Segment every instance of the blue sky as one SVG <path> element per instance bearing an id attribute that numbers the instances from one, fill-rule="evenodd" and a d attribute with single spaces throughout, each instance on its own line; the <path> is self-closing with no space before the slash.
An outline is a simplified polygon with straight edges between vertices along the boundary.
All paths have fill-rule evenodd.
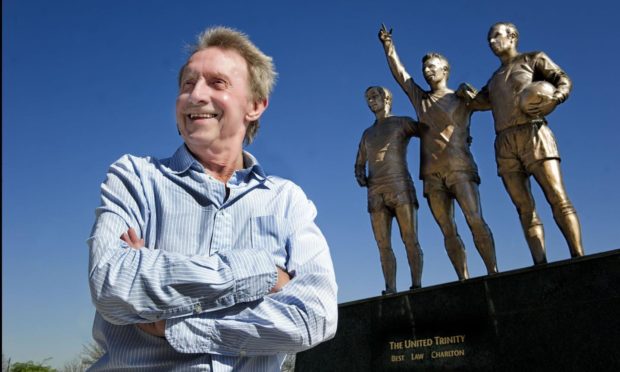
<path id="1" fill-rule="evenodd" d="M 319 210 L 318 222 L 330 244 L 339 286 L 339 303 L 378 295 L 383 288 L 379 259 L 366 208 L 366 190 L 357 186 L 352 171 L 360 135 L 374 120 L 362 96 L 368 85 L 384 85 L 394 92 L 393 114 L 415 116 L 411 105 L 390 74 L 376 33 L 382 22 L 393 28 L 397 49 L 410 74 L 426 88 L 421 72 L 421 58 L 427 51 L 439 51 L 451 61 L 450 87 L 466 81 L 480 88 L 499 65 L 486 44 L 487 28 L 496 21 L 510 20 L 520 28 L 520 51 L 542 50 L 567 71 L 575 84 L 571 97 L 548 118 L 559 144 L 566 187 L 581 219 L 586 254 L 618 249 L 620 240 L 619 156 L 620 152 L 616 99 L 620 79 L 615 70 L 619 56 L 618 6 L 611 2 L 520 1 L 517 9 L 512 2 L 470 1 L 425 2 L 329 1 L 214 2 L 210 1 L 59 1 L 7 0 L 2 3 L 2 206 L 2 325 L 3 354 L 17 361 L 52 359 L 48 363 L 58 367 L 79 353 L 82 344 L 89 342 L 93 313 L 87 282 L 87 240 L 99 200 L 99 187 L 109 165 L 124 153 L 168 157 L 182 142 L 175 129 L 174 108 L 177 72 L 187 55 L 183 46 L 209 25 L 226 25 L 245 31 L 261 49 L 274 58 L 280 77 L 255 143 L 248 148 L 270 172 L 293 180 L 304 188 Z M 473 152 L 483 180 L 480 189 L 484 214 L 495 236 L 499 270 L 504 271 L 530 266 L 532 261 L 520 229 L 517 215 L 496 173 L 493 151 L 494 130 L 490 113 L 476 113 L 472 119 Z M 422 183 L 415 179 L 421 205 L 419 213 L 420 242 L 425 253 L 423 285 L 428 286 L 454 281 L 456 276 L 443 247 L 443 239 L 421 194 Z M 569 252 L 537 184 L 533 188 L 545 228 L 549 261 L 568 259 Z M 486 273 L 459 209 L 456 218 L 467 249 L 472 277 Z M 393 242 L 399 265 L 398 286 L 401 291 L 410 286 L 404 249 L 394 223 Z M 417 177 L 419 166 L 419 144 L 413 139 L 407 156 L 412 176 Z"/>

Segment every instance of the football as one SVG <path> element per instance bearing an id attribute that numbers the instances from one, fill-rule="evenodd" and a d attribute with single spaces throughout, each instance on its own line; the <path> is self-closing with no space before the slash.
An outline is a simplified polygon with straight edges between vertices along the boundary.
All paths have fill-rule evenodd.
<path id="1" fill-rule="evenodd" d="M 547 96 L 552 97 L 555 91 L 555 87 L 550 83 L 546 81 L 534 81 L 526 86 L 519 94 L 519 105 L 521 110 L 525 113 L 527 113 L 526 109 L 529 105 L 543 102 L 544 98 L 540 96 Z M 557 105 L 555 104 L 550 104 L 545 107 L 541 113 L 544 116 L 548 115 L 554 110 Z"/>

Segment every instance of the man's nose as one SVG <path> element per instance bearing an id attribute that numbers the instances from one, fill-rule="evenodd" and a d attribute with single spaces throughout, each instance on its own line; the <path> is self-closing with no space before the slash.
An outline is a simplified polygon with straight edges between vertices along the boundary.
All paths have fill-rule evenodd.
<path id="1" fill-rule="evenodd" d="M 190 103 L 195 104 L 193 105 L 203 104 L 207 103 L 209 98 L 210 90 L 209 86 L 202 80 L 198 80 L 194 86 L 190 94 L 189 99 Z"/>

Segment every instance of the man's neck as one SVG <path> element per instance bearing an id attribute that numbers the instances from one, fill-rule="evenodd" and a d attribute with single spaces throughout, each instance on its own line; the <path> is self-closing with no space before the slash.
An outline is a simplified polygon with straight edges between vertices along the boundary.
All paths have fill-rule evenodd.
<path id="1" fill-rule="evenodd" d="M 503 66 L 508 64 L 513 61 L 512 60 L 519 55 L 518 51 L 515 49 L 511 49 L 505 53 L 501 54 L 503 55 L 498 56 Z"/>
<path id="2" fill-rule="evenodd" d="M 379 122 L 391 116 L 391 113 L 387 111 L 383 110 L 380 111 L 375 113 L 376 118 L 377 122 Z"/>
<path id="3" fill-rule="evenodd" d="M 431 93 L 436 94 L 444 94 L 453 92 L 452 90 L 447 87 L 447 83 L 445 79 L 434 84 L 430 85 L 431 89 Z"/>
<path id="4" fill-rule="evenodd" d="M 197 151 L 187 146 L 190 151 L 203 166 L 208 174 L 225 184 L 236 171 L 243 168 L 243 151 L 241 146 L 230 148 L 218 149 L 213 146 L 203 149 Z"/>

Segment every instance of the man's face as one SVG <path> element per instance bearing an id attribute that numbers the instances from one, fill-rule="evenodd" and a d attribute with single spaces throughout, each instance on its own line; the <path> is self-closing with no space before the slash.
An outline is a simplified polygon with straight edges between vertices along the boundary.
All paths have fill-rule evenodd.
<path id="1" fill-rule="evenodd" d="M 370 109 L 373 113 L 377 113 L 385 108 L 385 102 L 384 98 L 379 90 L 375 88 L 369 90 L 366 94 L 366 98 L 368 105 Z"/>
<path id="2" fill-rule="evenodd" d="M 252 103 L 249 85 L 247 64 L 244 58 L 236 51 L 223 49 L 216 47 L 209 47 L 193 54 L 182 72 L 180 88 L 176 103 L 176 116 L 179 130 L 187 146 L 192 150 L 214 146 L 227 146 L 231 144 L 242 143 L 248 123 L 258 118 L 266 106 L 266 101 L 262 103 Z"/>
<path id="3" fill-rule="evenodd" d="M 491 49 L 496 56 L 499 56 L 516 47 L 515 43 L 516 39 L 510 35 L 509 30 L 505 25 L 502 24 L 495 26 L 489 31 L 488 38 L 489 45 Z"/>
<path id="4" fill-rule="evenodd" d="M 437 57 L 433 57 L 426 60 L 423 65 L 423 74 L 426 81 L 430 86 L 441 81 L 447 78 L 447 65 L 445 61 Z"/>

